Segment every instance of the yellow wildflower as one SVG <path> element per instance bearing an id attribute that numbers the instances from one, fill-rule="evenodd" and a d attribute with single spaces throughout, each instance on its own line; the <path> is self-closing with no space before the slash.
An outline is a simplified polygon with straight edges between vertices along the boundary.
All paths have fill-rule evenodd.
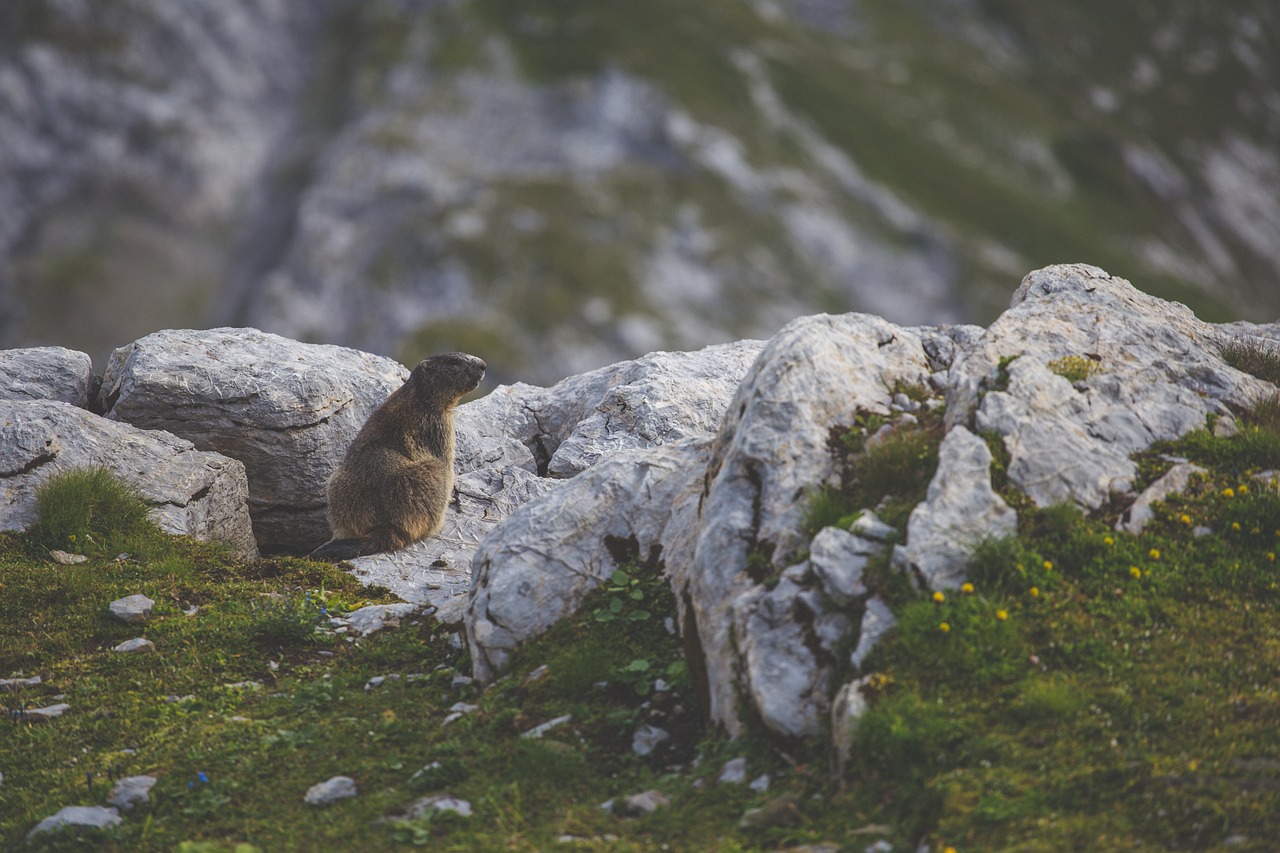
<path id="1" fill-rule="evenodd" d="M 967 582 L 962 585 L 961 590 L 962 593 L 967 595 L 975 593 L 974 587 L 972 583 Z"/>
<path id="2" fill-rule="evenodd" d="M 1238 495 L 1247 495 L 1249 492 L 1248 486 L 1242 483 L 1237 489 Z"/>
<path id="3" fill-rule="evenodd" d="M 1228 498 L 1232 498 L 1236 495 L 1232 488 L 1229 487 L 1222 490 L 1222 496 Z"/>
<path id="4" fill-rule="evenodd" d="M 1130 566 L 1129 572 L 1132 577 L 1136 579 L 1141 577 L 1142 573 L 1140 569 L 1135 566 Z"/>
<path id="5" fill-rule="evenodd" d="M 1240 526 L 1239 522 L 1233 522 L 1231 526 L 1232 530 L 1237 532 L 1241 530 L 1241 526 Z"/>
<path id="6" fill-rule="evenodd" d="M 939 628 L 940 632 L 944 633 L 948 633 L 951 629 L 950 624 L 944 621 L 939 624 Z"/>
<path id="7" fill-rule="evenodd" d="M 1183 513 L 1180 517 L 1180 521 L 1185 525 L 1190 526 L 1192 522 L 1191 517 L 1187 514 Z"/>
<path id="8" fill-rule="evenodd" d="M 940 604 L 945 601 L 945 595 L 940 591 L 935 591 L 932 596 L 933 603 Z"/>
<path id="9" fill-rule="evenodd" d="M 1007 611 L 1002 609 L 996 611 L 996 617 L 999 621 L 1003 621 L 1007 620 L 1008 616 Z"/>
<path id="10" fill-rule="evenodd" d="M 1106 536 L 1103 541 L 1106 546 L 1111 546 L 1114 544 L 1114 540 L 1111 536 Z"/>
<path id="11" fill-rule="evenodd" d="M 1273 562 L 1276 556 L 1274 552 L 1268 552 L 1266 555 L 1266 559 Z"/>
<path id="12" fill-rule="evenodd" d="M 1149 558 L 1155 560 L 1160 560 L 1160 552 L 1157 548 L 1152 548 L 1148 553 Z"/>
<path id="13" fill-rule="evenodd" d="M 1032 586 L 1029 590 L 1029 594 L 1033 597 L 1038 597 L 1040 593 L 1038 587 Z"/>
<path id="14" fill-rule="evenodd" d="M 1053 571 L 1053 563 L 1046 559 L 1043 563 L 1043 568 L 1047 571 Z"/>

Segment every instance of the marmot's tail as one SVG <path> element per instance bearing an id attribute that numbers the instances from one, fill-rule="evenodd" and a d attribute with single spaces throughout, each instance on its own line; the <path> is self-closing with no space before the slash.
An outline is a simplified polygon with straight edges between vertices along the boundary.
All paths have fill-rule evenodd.
<path id="1" fill-rule="evenodd" d="M 330 540 L 317 548 L 309 555 L 312 560 L 339 561 L 353 559 L 373 552 L 366 540 L 353 538 L 352 539 Z"/>

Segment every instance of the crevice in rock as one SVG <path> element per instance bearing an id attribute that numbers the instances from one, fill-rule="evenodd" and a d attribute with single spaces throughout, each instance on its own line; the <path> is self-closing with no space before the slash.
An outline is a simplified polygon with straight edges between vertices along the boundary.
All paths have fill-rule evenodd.
<path id="1" fill-rule="evenodd" d="M 694 602 L 687 588 L 681 592 L 683 616 L 681 627 L 681 637 L 685 659 L 699 711 L 703 719 L 709 720 L 711 713 L 711 697 L 704 650 L 700 637 Z"/>
<path id="2" fill-rule="evenodd" d="M 36 456 L 19 470 L 0 472 L 0 478 L 5 478 L 17 476 L 23 476 L 40 467 L 56 459 L 58 453 L 51 451 L 46 451 Z"/>

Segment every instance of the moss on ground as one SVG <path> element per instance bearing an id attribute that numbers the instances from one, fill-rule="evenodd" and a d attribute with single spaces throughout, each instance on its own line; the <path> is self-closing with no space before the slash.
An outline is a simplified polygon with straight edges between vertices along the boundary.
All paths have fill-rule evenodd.
<path id="1" fill-rule="evenodd" d="M 32 825 L 65 805 L 102 803 L 113 776 L 146 773 L 160 777 L 151 800 L 113 830 L 81 838 L 40 836 L 29 849 L 226 850 L 241 842 L 263 850 L 358 849 L 543 850 L 572 835 L 581 849 L 738 851 L 825 842 L 858 851 L 882 837 L 899 849 L 1014 850 L 1215 849 L 1265 850 L 1280 833 L 1280 571 L 1280 493 L 1254 476 L 1276 464 L 1268 426 L 1247 425 L 1232 439 L 1199 432 L 1152 452 L 1190 456 L 1211 471 L 1162 506 L 1142 536 L 1122 534 L 1073 508 L 1020 505 L 1017 537 L 984 543 L 976 553 L 969 588 L 926 597 L 882 564 L 868 570 L 894 607 L 899 625 L 866 661 L 868 706 L 842 777 L 833 777 L 830 751 L 819 742 L 777 744 L 756 733 L 734 743 L 718 738 L 698 717 L 679 641 L 663 624 L 674 604 L 655 566 L 631 565 L 593 594 L 579 614 L 520 650 L 509 675 L 487 689 L 452 684 L 470 665 L 454 629 L 425 618 L 359 641 L 315 628 L 322 614 L 390 598 L 328 565 L 288 558 L 236 563 L 217 547 L 156 535 L 141 524 L 121 540 L 139 555 L 123 559 L 100 549 L 82 566 L 58 566 L 26 534 L 0 534 L 0 677 L 41 675 L 42 683 L 2 694 L 10 712 L 66 701 L 72 710 L 48 723 L 6 720 L 0 742 L 0 847 L 19 849 Z M 384 822 L 424 794 L 444 791 L 471 802 L 475 815 Z M 647 818 L 621 818 L 599 809 L 604 800 L 653 788 L 664 791 L 672 805 Z M 307 787 L 339 773 L 355 778 L 360 795 L 323 809 L 303 805 Z M 136 591 L 158 602 L 146 626 L 127 626 L 107 614 L 108 601 Z M 772 774 L 769 792 L 715 783 L 724 760 L 747 756 L 750 776 Z M 632 752 L 632 734 L 646 722 L 663 726 L 673 737 L 649 758 Z M 108 649 L 140 633 L 157 644 L 154 655 L 119 657 Z M 538 741 L 520 736 L 540 722 L 570 716 Z M 460 700 L 477 707 L 448 725 L 443 721 Z M 758 807 L 771 818 L 744 829 L 743 815 Z M 370 678 L 400 674 L 367 690 Z M 653 693 L 657 677 L 672 689 Z"/>

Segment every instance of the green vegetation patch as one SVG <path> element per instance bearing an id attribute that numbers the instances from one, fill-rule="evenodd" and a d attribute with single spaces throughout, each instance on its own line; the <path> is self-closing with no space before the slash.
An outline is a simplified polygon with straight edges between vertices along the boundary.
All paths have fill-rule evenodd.
<path id="1" fill-rule="evenodd" d="M 1020 506 L 1018 536 L 984 542 L 975 551 L 967 585 L 895 601 L 898 626 L 867 660 L 869 710 L 855 731 L 845 778 L 855 813 L 897 829 L 892 841 L 907 848 L 923 839 L 934 850 L 1200 849 L 1266 850 L 1280 831 L 1280 673 L 1280 492 L 1252 475 L 1271 466 L 1274 431 L 1251 425 L 1232 438 L 1215 438 L 1205 430 L 1154 451 L 1189 456 L 1211 470 L 1157 509 L 1155 518 L 1139 537 L 1113 531 L 1109 519 L 1088 518 L 1073 506 Z"/>
<path id="2" fill-rule="evenodd" d="M 1273 344 L 1254 338 L 1235 338 L 1221 343 L 1219 350 L 1224 360 L 1234 368 L 1280 386 L 1280 345 Z"/>

